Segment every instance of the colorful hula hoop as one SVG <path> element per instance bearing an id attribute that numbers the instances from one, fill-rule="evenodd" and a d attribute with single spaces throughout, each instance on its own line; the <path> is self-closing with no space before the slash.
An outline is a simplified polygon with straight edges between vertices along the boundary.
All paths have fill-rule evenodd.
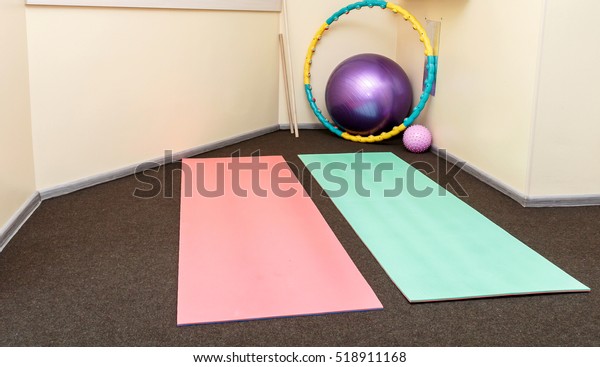
<path id="1" fill-rule="evenodd" d="M 397 135 L 403 131 L 414 122 L 424 108 L 430 96 L 435 80 L 437 65 L 437 57 L 434 53 L 431 42 L 422 26 L 408 11 L 397 5 L 389 2 L 373 0 L 371 1 L 362 1 L 352 4 L 341 9 L 334 14 L 319 28 L 310 45 L 306 58 L 304 68 L 304 80 L 306 96 L 314 113 L 321 123 L 328 129 L 335 134 L 345 139 L 357 142 L 368 143 L 379 142 Z M 329 30 L 330 26 L 342 16 L 348 14 L 353 10 L 358 10 L 364 7 L 377 7 L 390 10 L 396 14 L 400 14 L 413 25 L 413 29 L 418 32 L 420 41 L 424 44 L 427 61 L 426 67 L 427 71 L 427 77 L 424 90 L 420 97 L 419 103 L 415 106 L 410 115 L 399 125 L 394 127 L 391 131 L 381 133 L 378 135 L 362 136 L 349 134 L 339 127 L 333 124 L 322 114 L 321 110 L 317 105 L 312 92 L 311 80 L 311 68 L 313 56 L 316 51 L 316 46 L 321 39 L 325 31 Z"/>

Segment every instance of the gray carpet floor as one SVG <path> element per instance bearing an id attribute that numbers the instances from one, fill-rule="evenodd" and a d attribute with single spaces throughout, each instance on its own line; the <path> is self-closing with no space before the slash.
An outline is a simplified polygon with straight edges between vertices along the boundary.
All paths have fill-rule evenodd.
<path id="1" fill-rule="evenodd" d="M 457 180 L 467 194 L 463 200 L 592 289 L 592 293 L 527 296 L 410 305 L 390 280 L 330 200 L 317 189 L 311 191 L 315 203 L 385 307 L 382 311 L 338 314 L 183 327 L 176 327 L 180 165 L 173 163 L 152 174 L 162 182 L 162 193 L 154 198 L 142 199 L 132 196 L 135 189 L 148 190 L 134 175 L 44 202 L 0 255 L 0 346 L 600 346 L 600 255 L 600 207 L 560 208 L 525 208 L 465 173 L 458 174 Z M 426 162 L 437 169 L 428 175 L 442 185 L 448 183 L 445 164 L 430 153 L 417 155 L 406 152 L 397 139 L 376 145 L 364 145 L 343 141 L 322 130 L 302 131 L 301 138 L 295 139 L 285 131 L 270 134 L 205 154 L 200 157 L 226 157 L 239 150 L 243 156 L 259 150 L 262 155 L 281 155 L 298 167 L 303 167 L 296 154 L 368 151 L 390 151 L 411 163 Z M 310 177 L 304 177 L 303 184 L 318 186 Z"/>

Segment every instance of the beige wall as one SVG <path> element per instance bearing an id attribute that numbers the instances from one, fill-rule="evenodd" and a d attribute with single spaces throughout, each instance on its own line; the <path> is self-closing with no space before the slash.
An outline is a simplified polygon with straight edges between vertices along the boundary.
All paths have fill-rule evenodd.
<path id="1" fill-rule="evenodd" d="M 330 32 L 327 32 L 318 46 L 312 69 L 312 79 L 313 91 L 319 105 L 326 111 L 324 100 L 325 87 L 329 76 L 335 67 L 346 58 L 361 53 L 378 53 L 394 59 L 396 52 L 396 19 L 393 13 L 379 9 L 363 9 L 346 16 L 339 22 L 333 25 Z M 306 99 L 304 89 L 303 75 L 304 61 L 308 47 L 314 35 L 322 24 L 334 13 L 351 2 L 347 0 L 287 0 L 287 8 L 288 34 L 293 74 L 294 90 L 297 106 L 297 118 L 299 123 L 319 123 L 318 119 L 314 116 Z M 282 123 L 287 123 L 288 119 L 283 91 L 280 92 L 280 101 L 279 118 Z"/>
<path id="2" fill-rule="evenodd" d="M 600 195 L 600 173 L 598 161 L 600 154 L 600 103 L 598 103 L 598 88 L 600 84 L 600 45 L 597 41 L 600 29 L 597 22 L 597 16 L 600 12 L 600 3 L 596 0 L 548 0 L 545 21 L 536 117 L 532 150 L 530 194 L 534 196 L 589 195 Z"/>
<path id="3" fill-rule="evenodd" d="M 113 170 L 163 155 L 164 150 L 180 151 L 275 124 L 278 119 L 278 13 L 55 7 L 29 7 L 27 11 L 30 61 L 31 104 L 36 176 L 39 190 Z"/>
<path id="4" fill-rule="evenodd" d="M 6 221 L 35 190 L 33 160 L 38 189 L 45 189 L 163 155 L 164 149 L 178 151 L 287 121 L 283 90 L 279 90 L 277 37 L 280 13 L 43 7 L 26 7 L 18 0 L 0 0 L 0 43 L 6 51 L 0 61 L 0 151 L 11 158 L 0 182 L 0 225 Z M 592 18 L 600 6 L 590 0 L 576 7 L 564 0 L 505 1 L 501 3 L 481 0 L 403 0 L 399 2 L 421 19 L 443 19 L 438 91 L 420 120 L 433 130 L 437 146 L 445 149 L 528 196 L 598 194 L 600 190 L 600 172 L 589 168 L 599 153 L 597 117 L 600 113 L 593 89 L 600 76 L 595 64 L 600 55 L 599 46 L 592 42 L 597 31 Z M 353 13 L 328 32 L 316 54 L 312 81 L 321 104 L 327 77 L 338 63 L 356 53 L 373 52 L 396 58 L 411 76 L 415 90 L 421 81 L 423 69 L 421 46 L 411 28 L 389 12 L 376 9 Z M 299 123 L 317 123 L 304 98 L 302 71 L 306 49 L 317 27 L 348 1 L 289 0 L 288 7 L 289 36 Z M 26 44 L 29 48 L 30 110 Z M 32 152 L 30 112 L 32 118 L 34 156 Z M 507 16 L 506 9 L 520 9 Z"/>
<path id="5" fill-rule="evenodd" d="M 1 53 L 0 62 L 0 155 L 3 160 L 0 176 L 0 229 L 7 222 L 35 191 L 29 106 L 29 96 L 27 66 L 27 48 L 25 6 L 23 0 L 0 0 L 0 47 Z"/>
<path id="6" fill-rule="evenodd" d="M 442 25 L 437 93 L 420 121 L 432 129 L 436 146 L 442 148 L 499 180 L 521 193 L 527 193 L 529 152 L 534 108 L 533 104 L 535 92 L 543 0 L 522 1 L 518 0 L 495 1 L 481 0 L 405 0 L 400 3 L 425 23 L 426 18 L 442 21 Z M 411 27 L 404 23 L 399 25 L 398 58 L 416 84 L 423 78 L 423 59 L 420 55 L 421 46 Z"/>

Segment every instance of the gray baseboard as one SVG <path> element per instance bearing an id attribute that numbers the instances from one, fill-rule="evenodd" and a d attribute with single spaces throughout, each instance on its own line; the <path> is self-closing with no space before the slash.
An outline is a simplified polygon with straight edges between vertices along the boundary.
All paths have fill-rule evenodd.
<path id="1" fill-rule="evenodd" d="M 325 127 L 320 123 L 306 122 L 302 122 L 304 123 L 298 123 L 298 126 L 299 130 L 310 130 L 321 129 L 325 129 Z M 290 123 L 281 123 L 279 124 L 280 130 L 288 130 L 290 129 L 289 124 Z"/>
<path id="2" fill-rule="evenodd" d="M 169 157 L 161 157 L 100 174 L 45 189 L 39 191 L 42 200 L 48 199 L 61 196 L 131 175 L 147 169 L 156 167 L 185 158 L 190 157 L 237 143 L 280 130 L 280 125 L 277 124 L 235 136 L 211 143 L 174 153 Z"/>
<path id="3" fill-rule="evenodd" d="M 167 159 L 174 161 L 193 156 L 234 144 L 276 131 L 289 129 L 289 124 L 277 124 L 197 147 L 175 153 L 170 157 L 162 157 L 82 179 L 35 192 L 31 197 L 0 230 L 0 253 L 10 240 L 44 200 L 64 195 L 124 177 L 137 173 L 144 170 L 170 163 Z M 563 196 L 529 197 L 473 166 L 467 163 L 463 166 L 463 170 L 516 201 L 526 207 L 563 207 L 600 205 L 600 195 Z M 325 128 L 319 123 L 299 123 L 299 129 L 321 129 Z M 443 158 L 454 164 L 462 162 L 459 158 L 446 152 Z M 438 147 L 432 146 L 432 152 L 439 156 L 441 152 Z"/>
<path id="4" fill-rule="evenodd" d="M 539 208 L 544 207 L 566 207 L 589 206 L 595 206 L 600 205 L 600 195 L 577 195 L 555 196 L 528 196 L 509 186 L 503 183 L 494 177 L 467 163 L 461 160 L 455 156 L 449 153 L 441 154 L 441 149 L 433 145 L 431 151 L 438 156 L 442 157 L 452 164 L 463 163 L 463 170 L 483 182 L 506 195 L 525 207 Z"/>
<path id="5" fill-rule="evenodd" d="M 593 206 L 600 206 L 600 195 L 572 195 L 568 196 L 536 196 L 528 197 L 524 206 L 533 208 L 548 207 L 570 207 Z"/>
<path id="6" fill-rule="evenodd" d="M 42 200 L 39 193 L 36 192 L 29 198 L 9 220 L 0 230 L 0 252 L 3 250 L 12 238 L 40 205 Z"/>
<path id="7" fill-rule="evenodd" d="M 509 197 L 525 207 L 565 207 L 588 206 L 595 206 L 600 205 L 600 195 L 579 195 L 557 196 L 528 196 L 512 187 L 505 184 L 496 178 L 477 168 L 461 160 L 457 157 L 447 152 L 441 157 L 453 164 L 462 163 L 464 171 Z M 326 129 L 323 125 L 319 123 L 306 122 L 298 124 L 299 129 Z M 433 145 L 431 150 L 436 156 L 441 156 L 441 149 Z M 282 130 L 288 130 L 290 125 L 282 123 L 279 128 Z"/>
<path id="8" fill-rule="evenodd" d="M 436 146 L 432 146 L 431 149 L 432 153 L 446 160 L 451 164 L 455 164 L 459 163 L 463 164 L 462 170 L 497 190 L 516 201 L 523 206 L 526 206 L 527 198 L 524 194 L 513 188 L 503 183 L 494 177 L 451 154 L 446 151 L 442 155 L 442 149 Z"/>
<path id="9" fill-rule="evenodd" d="M 246 133 L 230 137 L 225 139 L 175 153 L 168 157 L 162 157 L 89 177 L 41 190 L 33 195 L 13 216 L 0 230 L 0 253 L 10 240 L 44 200 L 61 196 L 137 173 L 143 170 L 152 168 L 185 158 L 190 157 L 237 143 L 280 130 L 280 124 L 273 125 Z"/>

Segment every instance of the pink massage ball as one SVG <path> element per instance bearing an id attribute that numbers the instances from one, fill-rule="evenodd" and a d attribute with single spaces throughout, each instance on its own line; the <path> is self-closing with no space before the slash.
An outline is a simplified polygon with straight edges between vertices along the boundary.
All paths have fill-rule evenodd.
<path id="1" fill-rule="evenodd" d="M 432 137 L 431 133 L 425 126 L 419 125 L 412 125 L 406 129 L 403 135 L 403 142 L 406 148 L 410 151 L 414 153 L 421 153 L 426 151 L 430 148 L 432 141 Z"/>

